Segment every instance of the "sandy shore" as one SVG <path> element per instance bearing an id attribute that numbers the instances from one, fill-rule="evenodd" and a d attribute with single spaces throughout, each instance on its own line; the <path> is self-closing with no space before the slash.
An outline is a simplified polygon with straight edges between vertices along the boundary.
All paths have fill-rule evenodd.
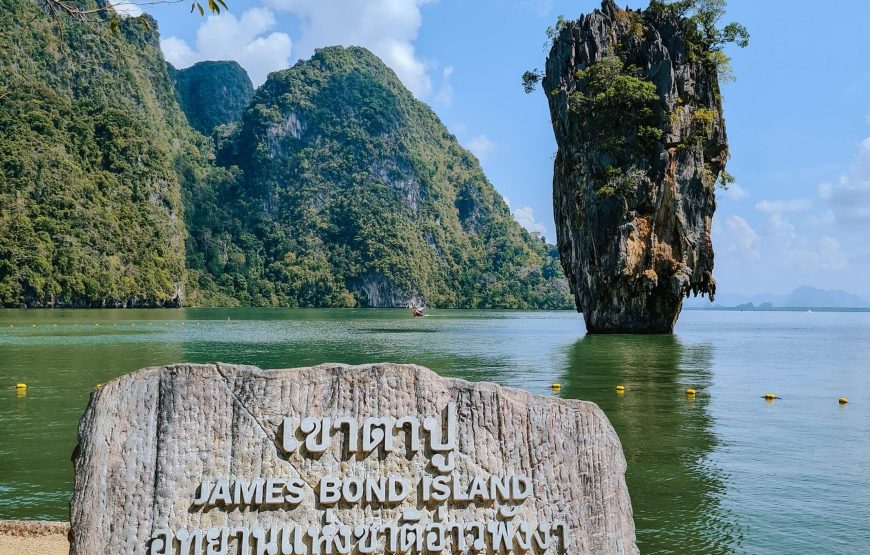
<path id="1" fill-rule="evenodd" d="M 0 520 L 0 555 L 18 555 L 22 554 L 35 555 L 65 555 L 69 553 L 69 544 L 67 538 L 69 527 L 68 523 L 62 522 L 36 521 L 20 521 Z"/>

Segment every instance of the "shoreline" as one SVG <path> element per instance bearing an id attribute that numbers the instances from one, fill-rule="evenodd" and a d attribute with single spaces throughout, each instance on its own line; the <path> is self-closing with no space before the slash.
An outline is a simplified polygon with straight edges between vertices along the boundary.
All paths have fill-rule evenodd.
<path id="1" fill-rule="evenodd" d="M 0 555 L 17 555 L 23 553 L 38 555 L 64 555 L 69 553 L 69 547 L 68 535 L 70 527 L 68 522 L 54 521 L 0 520 Z"/>

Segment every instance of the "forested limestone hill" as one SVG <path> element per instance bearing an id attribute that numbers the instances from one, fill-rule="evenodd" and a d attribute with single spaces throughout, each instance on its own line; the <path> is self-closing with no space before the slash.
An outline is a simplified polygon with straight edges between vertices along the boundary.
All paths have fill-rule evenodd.
<path id="1" fill-rule="evenodd" d="M 184 278 L 184 228 L 180 186 L 172 162 L 182 148 L 197 152 L 196 139 L 179 110 L 155 34 L 137 19 L 122 20 L 117 33 L 110 32 L 108 23 L 83 24 L 70 21 L 60 27 L 31 0 L 0 0 L 0 245 L 0 306 L 156 306 L 180 304 Z"/>
<path id="2" fill-rule="evenodd" d="M 565 308 L 571 303 L 554 248 L 520 227 L 471 154 L 464 150 L 426 105 L 414 99 L 388 67 L 362 48 L 328 48 L 287 70 L 272 74 L 243 112 L 237 102 L 247 93 L 236 64 L 204 64 L 179 72 L 167 65 L 159 51 L 156 23 L 148 17 L 123 19 L 114 34 L 107 23 L 86 25 L 69 20 L 60 28 L 30 0 L 0 0 L 0 161 L 0 306 L 175 306 L 182 305 L 327 306 L 400 306 L 410 302 L 442 307 Z M 221 78 L 208 69 L 235 74 L 233 100 L 220 106 Z M 209 113 L 199 99 L 216 96 L 217 111 Z"/>
<path id="3" fill-rule="evenodd" d="M 191 201 L 191 268 L 200 274 L 199 289 L 231 295 L 246 288 L 251 297 L 245 302 L 315 306 L 402 306 L 409 302 L 458 307 L 565 307 L 568 303 L 567 289 L 553 249 L 521 228 L 512 218 L 506 204 L 485 177 L 476 159 L 459 144 L 427 106 L 415 99 L 389 68 L 365 48 L 329 47 L 290 69 L 273 73 L 256 93 L 237 130 L 223 142 L 217 159 L 222 166 L 239 168 L 238 179 L 204 191 L 206 196 Z M 226 276 L 237 276 L 231 284 Z"/>
<path id="4" fill-rule="evenodd" d="M 254 89 L 249 77 L 243 68 L 235 61 L 203 61 L 185 69 L 177 70 L 171 66 L 169 70 L 177 93 L 180 105 L 192 127 L 205 135 L 209 135 L 219 126 L 233 123 L 239 120 L 253 97 Z"/>

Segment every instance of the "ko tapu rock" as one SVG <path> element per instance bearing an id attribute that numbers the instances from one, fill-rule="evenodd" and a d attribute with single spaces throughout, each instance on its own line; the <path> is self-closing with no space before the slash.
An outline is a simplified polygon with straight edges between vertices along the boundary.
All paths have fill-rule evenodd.
<path id="1" fill-rule="evenodd" d="M 601 9 L 572 21 L 561 21 L 552 33 L 553 41 L 542 82 L 548 100 L 558 149 L 554 167 L 554 208 L 560 258 L 576 302 L 590 333 L 671 333 L 685 296 L 715 293 L 711 223 L 716 204 L 714 190 L 717 183 L 727 183 L 729 176 L 724 172 L 728 151 L 718 78 L 725 55 L 696 39 L 685 17 L 661 2 L 653 2 L 646 11 L 623 10 L 610 0 L 603 1 Z"/>
<path id="2" fill-rule="evenodd" d="M 79 427 L 79 444 L 74 455 L 75 489 L 71 505 L 71 553 L 232 554 L 379 554 L 390 553 L 637 554 L 631 506 L 624 478 L 626 464 L 618 438 L 603 412 L 594 403 L 538 396 L 520 390 L 441 377 L 420 366 L 381 364 L 354 367 L 336 364 L 289 370 L 262 370 L 248 366 L 184 364 L 143 370 L 118 378 L 94 392 Z"/>

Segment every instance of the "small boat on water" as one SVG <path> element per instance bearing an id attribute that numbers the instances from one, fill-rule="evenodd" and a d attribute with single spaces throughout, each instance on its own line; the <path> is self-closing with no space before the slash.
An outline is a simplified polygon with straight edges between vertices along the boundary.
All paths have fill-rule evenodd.
<path id="1" fill-rule="evenodd" d="M 412 312 L 412 317 L 414 318 L 421 317 L 425 316 L 423 307 L 419 307 L 414 305 L 410 305 L 410 308 Z"/>

